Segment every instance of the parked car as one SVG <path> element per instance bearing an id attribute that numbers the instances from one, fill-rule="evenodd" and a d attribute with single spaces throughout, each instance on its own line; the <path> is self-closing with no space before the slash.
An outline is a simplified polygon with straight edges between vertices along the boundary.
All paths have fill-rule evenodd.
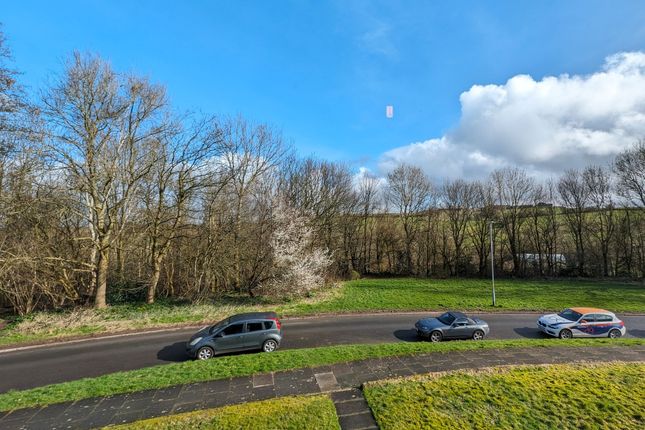
<path id="1" fill-rule="evenodd" d="M 617 318 L 615 314 L 603 309 L 580 307 L 568 308 L 557 314 L 550 314 L 540 317 L 537 322 L 538 328 L 543 332 L 551 336 L 567 339 L 574 337 L 601 337 L 618 338 L 626 334 L 626 329 L 623 321 Z"/>
<path id="2" fill-rule="evenodd" d="M 257 349 L 266 352 L 274 352 L 279 346 L 282 339 L 282 330 L 281 323 L 275 312 L 260 312 L 258 313 L 247 313 L 234 315 L 211 326 L 207 326 L 201 329 L 190 338 L 186 345 L 187 354 L 192 358 L 203 360 L 211 358 L 217 354 Z"/>
<path id="3" fill-rule="evenodd" d="M 490 331 L 487 323 L 481 319 L 475 318 L 470 318 L 463 313 L 450 311 L 443 314 L 435 318 L 427 318 L 419 320 L 415 325 L 417 331 L 417 335 L 422 338 L 426 338 L 433 342 L 438 342 L 445 339 L 467 339 L 482 340 Z"/>

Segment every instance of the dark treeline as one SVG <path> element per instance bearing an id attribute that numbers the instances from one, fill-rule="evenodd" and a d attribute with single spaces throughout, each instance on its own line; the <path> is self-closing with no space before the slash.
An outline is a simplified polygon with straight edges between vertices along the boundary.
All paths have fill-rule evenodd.
<path id="1" fill-rule="evenodd" d="M 495 263 L 498 272 L 516 276 L 599 276 L 642 277 L 645 269 L 645 145 L 641 143 L 621 154 L 611 166 L 591 166 L 581 171 L 572 170 L 546 183 L 537 182 L 520 169 L 495 170 L 485 182 L 456 180 L 434 185 L 420 169 L 402 164 L 385 178 L 354 174 L 346 165 L 296 156 L 278 131 L 265 124 L 255 124 L 243 118 L 176 113 L 169 104 L 163 87 L 136 75 L 119 73 L 98 56 L 74 54 L 43 91 L 30 97 L 18 82 L 19 73 L 12 69 L 6 44 L 0 37 L 0 303 L 21 314 L 90 303 L 100 308 L 115 300 L 145 300 L 150 304 L 160 297 L 203 300 L 226 294 L 283 297 L 301 296 L 322 285 L 326 279 L 361 275 L 488 276 L 490 268 L 489 225 L 494 222 Z"/>

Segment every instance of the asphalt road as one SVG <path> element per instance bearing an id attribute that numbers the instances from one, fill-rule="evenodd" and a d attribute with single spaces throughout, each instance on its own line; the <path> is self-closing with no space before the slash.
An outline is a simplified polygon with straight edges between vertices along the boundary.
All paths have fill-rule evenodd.
<path id="1" fill-rule="evenodd" d="M 184 351 L 185 342 L 196 330 L 192 328 L 141 335 L 136 335 L 47 346 L 19 351 L 0 352 L 0 393 L 13 389 L 24 389 L 87 377 L 167 363 L 187 360 Z M 284 334 L 282 349 L 345 344 L 376 343 L 399 341 L 417 341 L 413 327 L 418 318 L 438 314 L 424 313 L 390 314 L 378 314 L 323 317 L 283 320 Z M 496 314 L 476 314 L 487 322 L 491 328 L 489 339 L 537 338 L 545 337 L 534 327 L 539 314 L 528 313 L 518 314 Z M 627 337 L 645 338 L 645 316 L 622 316 L 628 329 Z"/>

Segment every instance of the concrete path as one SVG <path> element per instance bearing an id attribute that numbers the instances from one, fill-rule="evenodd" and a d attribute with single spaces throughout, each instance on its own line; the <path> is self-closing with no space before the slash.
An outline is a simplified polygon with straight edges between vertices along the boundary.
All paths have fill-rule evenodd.
<path id="1" fill-rule="evenodd" d="M 183 385 L 103 398 L 95 398 L 38 408 L 22 409 L 9 412 L 0 412 L 0 428 L 4 430 L 22 429 L 88 429 L 113 424 L 126 423 L 142 419 L 184 412 L 285 396 L 330 392 L 335 403 L 342 429 L 362 429 L 375 428 L 376 424 L 359 390 L 364 382 L 394 377 L 460 369 L 474 369 L 499 365 L 520 364 L 543 364 L 582 361 L 645 361 L 645 346 L 605 346 L 599 347 L 565 347 L 486 350 L 424 354 L 414 356 L 371 359 L 328 366 L 301 369 Z"/>

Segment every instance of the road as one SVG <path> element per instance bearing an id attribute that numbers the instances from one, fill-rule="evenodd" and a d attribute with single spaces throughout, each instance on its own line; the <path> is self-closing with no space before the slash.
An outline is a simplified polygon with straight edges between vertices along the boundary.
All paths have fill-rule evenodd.
<path id="1" fill-rule="evenodd" d="M 0 352 L 0 393 L 13 389 L 25 389 L 44 385 L 167 363 L 187 360 L 184 351 L 185 342 L 196 330 L 191 328 L 140 335 L 134 335 L 47 346 L 12 352 Z M 346 344 L 377 343 L 400 341 L 417 341 L 413 326 L 419 318 L 438 314 L 424 313 L 414 313 L 396 314 L 385 313 L 379 314 L 336 316 L 283 320 L 284 336 L 283 349 Z M 508 314 L 474 314 L 489 323 L 491 330 L 490 339 L 539 338 L 544 337 L 534 326 L 539 315 L 534 313 Z M 645 338 L 645 316 L 623 316 L 628 330 L 627 337 Z"/>

